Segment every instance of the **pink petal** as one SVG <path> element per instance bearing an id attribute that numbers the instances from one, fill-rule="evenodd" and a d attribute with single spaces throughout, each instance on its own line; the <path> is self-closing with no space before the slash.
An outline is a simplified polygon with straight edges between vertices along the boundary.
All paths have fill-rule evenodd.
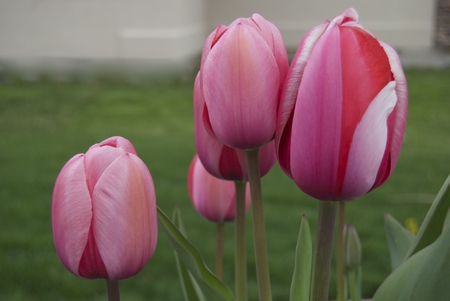
<path id="1" fill-rule="evenodd" d="M 291 175 L 290 166 L 290 155 L 291 131 L 292 117 L 299 87 L 307 60 L 308 60 L 313 46 L 325 30 L 328 24 L 328 22 L 314 28 L 305 35 L 300 44 L 287 75 L 282 93 L 278 110 L 276 134 L 276 147 L 278 154 L 279 163 L 283 170 L 289 175 Z"/>
<path id="2" fill-rule="evenodd" d="M 208 219 L 215 222 L 222 222 L 226 220 L 230 207 L 234 207 L 234 182 L 222 180 L 213 176 L 206 171 L 197 156 L 195 156 L 191 164 L 188 180 L 189 179 L 188 186 L 192 202 L 197 211 L 203 216 Z"/>
<path id="3" fill-rule="evenodd" d="M 235 148 L 251 149 L 259 147 L 269 142 L 273 138 L 275 130 L 278 91 L 280 82 L 280 77 L 276 62 L 267 44 L 254 28 L 241 24 L 237 24 L 226 31 L 209 53 L 201 72 L 204 97 L 212 129 L 217 137 L 222 143 Z"/>
<path id="4" fill-rule="evenodd" d="M 291 140 L 290 162 L 293 179 L 304 192 L 316 198 L 325 200 L 333 198 L 333 193 L 336 181 L 336 173 L 338 162 L 341 135 L 342 97 L 342 72 L 340 38 L 338 25 L 325 32 L 317 41 L 305 67 L 298 93 L 292 125 L 292 131 L 291 136 L 296 138 Z"/>
<path id="5" fill-rule="evenodd" d="M 85 173 L 84 162 L 85 156 L 82 154 L 78 154 L 71 159 L 63 168 L 58 177 L 54 187 L 52 205 L 52 221 L 53 233 L 56 250 L 64 266 L 76 275 L 80 276 L 78 272 L 78 267 L 88 239 L 88 235 L 91 224 L 92 212 L 91 198 L 88 189 Z"/>
<path id="6" fill-rule="evenodd" d="M 195 138 L 198 155 L 207 171 L 218 178 L 223 178 L 229 180 L 243 180 L 248 178 L 246 167 L 245 154 L 237 157 L 235 148 L 234 150 L 220 143 L 208 133 L 204 126 L 203 111 L 205 105 L 200 87 L 200 77 L 198 74 L 194 86 L 194 120 Z M 224 166 L 223 160 L 227 160 L 227 161 Z M 227 159 L 222 158 L 224 154 Z M 244 160 L 242 163 L 242 156 Z"/>
<path id="7" fill-rule="evenodd" d="M 277 63 L 280 74 L 280 90 L 282 89 L 285 78 L 289 67 L 287 51 L 281 34 L 276 26 L 270 22 L 264 19 L 261 15 L 257 14 L 253 14 L 252 18 L 261 30 L 261 33 L 270 48 L 271 49 Z"/>
<path id="8" fill-rule="evenodd" d="M 99 252 L 107 270 L 110 279 L 123 279 L 133 276 L 138 273 L 152 256 L 156 246 L 157 234 L 156 200 L 152 178 L 145 164 L 135 155 L 127 153 L 119 157 L 104 171 L 93 192 L 93 232 Z"/>
<path id="9" fill-rule="evenodd" d="M 131 153 L 132 154 L 137 155 L 137 153 L 134 147 L 129 140 L 119 136 L 114 136 L 105 140 L 100 143 L 99 144 L 100 147 L 105 146 L 109 146 L 115 148 L 121 149 L 125 152 Z"/>
<path id="10" fill-rule="evenodd" d="M 202 111 L 204 108 L 204 103 L 200 87 L 200 76 L 197 76 L 194 86 L 194 120 L 195 138 L 198 155 L 205 169 L 214 176 L 220 178 L 227 180 L 239 181 L 248 180 L 247 165 L 245 151 L 237 149 L 231 148 L 219 142 L 209 134 L 204 125 L 202 115 Z M 275 163 L 276 159 L 274 142 L 270 142 L 260 148 L 259 157 L 261 177 L 265 175 Z"/>
<path id="11" fill-rule="evenodd" d="M 225 31 L 226 31 L 227 27 L 222 25 L 219 25 L 207 38 L 204 43 L 202 50 L 201 64 L 200 67 L 202 69 L 207 56 L 208 56 L 209 52 L 213 46 Z"/>
<path id="12" fill-rule="evenodd" d="M 274 39 L 271 26 L 270 25 L 271 23 L 264 19 L 261 15 L 257 14 L 253 14 L 251 19 L 260 31 L 261 36 L 263 37 L 272 52 L 273 53 L 275 49 Z"/>
<path id="13" fill-rule="evenodd" d="M 276 162 L 276 158 L 275 141 L 273 140 L 267 144 L 263 146 L 259 149 L 259 156 L 260 176 L 262 177 L 268 173 L 275 163 Z M 246 161 L 246 157 L 244 152 L 242 152 L 242 155 L 245 160 L 245 166 L 247 166 Z"/>
<path id="14" fill-rule="evenodd" d="M 112 162 L 125 153 L 123 149 L 107 145 L 95 144 L 86 152 L 85 159 L 87 179 L 89 190 L 92 194 L 93 189 L 94 190 L 98 180 L 102 175 L 105 170 Z"/>
<path id="15" fill-rule="evenodd" d="M 340 198 L 344 200 L 355 198 L 366 194 L 374 184 L 387 142 L 388 129 L 387 128 L 387 119 L 396 105 L 397 97 L 395 91 L 396 83 L 392 81 L 382 89 L 369 106 L 361 121 L 357 126 L 350 149 L 346 174 Z"/>

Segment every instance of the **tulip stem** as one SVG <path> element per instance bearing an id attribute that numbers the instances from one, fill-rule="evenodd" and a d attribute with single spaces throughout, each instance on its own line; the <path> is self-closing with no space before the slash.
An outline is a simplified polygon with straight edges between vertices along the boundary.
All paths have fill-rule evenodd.
<path id="1" fill-rule="evenodd" d="M 119 283 L 118 280 L 106 280 L 106 284 L 107 290 L 108 301 L 120 301 Z"/>
<path id="2" fill-rule="evenodd" d="M 246 250 L 246 221 L 245 217 L 246 213 L 246 182 L 239 181 L 235 181 L 236 201 L 235 240 L 235 279 L 236 301 L 247 301 L 247 273 Z"/>
<path id="3" fill-rule="evenodd" d="M 336 276 L 337 282 L 337 301 L 342 301 L 346 300 L 345 291 L 345 286 L 344 263 L 344 237 L 345 215 L 345 202 L 340 200 L 339 204 L 338 221 L 338 225 L 337 256 Z"/>
<path id="4" fill-rule="evenodd" d="M 259 301 L 272 301 L 271 291 L 268 258 L 266 238 L 265 229 L 263 204 L 261 186 L 261 181 L 258 154 L 259 149 L 255 149 L 253 150 L 246 150 L 246 154 L 248 167 L 250 187 L 252 203 L 253 231 L 257 278 L 259 294 Z"/>
<path id="5" fill-rule="evenodd" d="M 215 264 L 216 270 L 216 276 L 218 279 L 222 279 L 222 271 L 223 251 L 223 234 L 224 222 L 219 222 L 221 223 L 217 223 L 216 242 L 216 260 Z"/>
<path id="6" fill-rule="evenodd" d="M 334 228 L 338 203 L 330 201 L 319 201 L 319 211 L 318 224 L 316 237 L 315 254 L 313 273 L 313 279 L 311 297 L 312 295 L 312 301 L 327 301 L 328 299 L 329 284 L 331 261 Z"/>

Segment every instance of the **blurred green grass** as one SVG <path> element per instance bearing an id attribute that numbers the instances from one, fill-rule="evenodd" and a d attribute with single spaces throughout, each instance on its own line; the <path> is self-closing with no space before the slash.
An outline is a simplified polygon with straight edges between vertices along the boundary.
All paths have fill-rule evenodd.
<path id="1" fill-rule="evenodd" d="M 186 172 L 195 151 L 193 130 L 192 97 L 193 80 L 134 85 L 129 83 L 103 80 L 90 83 L 58 83 L 46 81 L 32 83 L 18 82 L 0 85 L 0 300 L 105 300 L 104 282 L 100 280 L 89 281 L 77 278 L 63 267 L 54 249 L 51 226 L 51 198 L 54 182 L 62 166 L 74 155 L 86 151 L 91 145 L 114 135 L 124 136 L 132 142 L 140 156 L 150 169 L 155 183 L 158 205 L 170 216 L 175 205 L 180 205 L 190 240 L 200 249 L 208 266 L 214 267 L 215 227 L 197 214 L 189 203 L 186 185 Z M 450 172 L 450 70 L 407 70 L 409 93 L 409 114 L 403 150 L 395 172 L 384 186 L 347 205 L 347 222 L 353 223 L 359 232 L 363 247 L 363 296 L 370 297 L 382 281 L 390 272 L 390 263 L 384 233 L 383 214 L 388 211 L 401 222 L 411 216 L 421 222 L 433 198 Z M 294 252 L 301 214 L 306 214 L 314 232 L 317 220 L 317 201 L 301 193 L 294 183 L 276 165 L 263 180 L 263 189 L 273 297 L 275 301 L 288 299 L 290 282 L 292 276 Z M 121 282 L 121 292 L 123 300 L 183 300 L 172 250 L 161 230 L 157 249 L 154 256 L 142 272 L 135 277 Z M 233 224 L 225 226 L 224 280 L 233 288 Z M 248 214 L 248 262 L 250 300 L 257 300 L 257 294 L 251 230 L 251 218 Z M 330 290 L 331 299 L 335 296 L 335 278 L 333 269 Z"/>

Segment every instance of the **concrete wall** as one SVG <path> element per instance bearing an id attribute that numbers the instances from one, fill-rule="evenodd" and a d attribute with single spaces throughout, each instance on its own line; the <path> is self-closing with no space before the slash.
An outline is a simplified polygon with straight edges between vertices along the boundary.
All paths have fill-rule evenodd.
<path id="1" fill-rule="evenodd" d="M 127 73 L 168 70 L 178 71 L 197 67 L 192 61 L 198 57 L 205 37 L 219 24 L 227 25 L 239 17 L 248 17 L 257 12 L 276 25 L 282 33 L 288 49 L 294 51 L 304 34 L 311 28 L 341 13 L 348 7 L 353 7 L 359 12 L 360 22 L 380 39 L 400 50 L 404 48 L 432 48 L 434 17 L 434 2 L 430 0 L 317 0 L 313 1 L 285 0 L 0 0 L 0 68 L 20 70 L 28 74 L 46 71 L 63 75 L 69 72 L 82 72 L 100 70 Z"/>
<path id="2" fill-rule="evenodd" d="M 380 0 L 376 1 L 368 0 L 312 0 L 308 1 L 290 0 L 268 0 L 264 1 L 258 0 L 207 0 L 207 25 L 211 31 L 217 23 L 228 24 L 239 16 L 249 16 L 253 13 L 257 12 L 277 26 L 282 33 L 287 47 L 292 49 L 297 47 L 303 35 L 311 28 L 333 18 L 342 13 L 346 8 L 352 7 L 356 9 L 359 15 L 361 24 L 378 38 L 398 49 L 407 48 L 424 48 L 431 47 L 433 42 L 434 10 L 434 4 L 432 0 Z"/>
<path id="3" fill-rule="evenodd" d="M 206 34 L 204 18 L 205 13 L 203 0 L 51 0 L 1 0 L 0 5 L 0 60 L 5 67 L 38 73 L 43 71 L 58 72 L 62 75 L 68 71 L 79 72 L 91 71 L 134 72 L 153 70 L 179 69 L 186 67 L 186 62 L 197 56 L 200 51 Z"/>

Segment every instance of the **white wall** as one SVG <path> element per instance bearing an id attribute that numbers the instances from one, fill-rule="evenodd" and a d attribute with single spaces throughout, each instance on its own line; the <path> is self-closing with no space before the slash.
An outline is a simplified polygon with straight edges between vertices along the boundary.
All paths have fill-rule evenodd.
<path id="1" fill-rule="evenodd" d="M 297 47 L 303 35 L 311 28 L 335 17 L 351 6 L 356 9 L 359 15 L 361 24 L 379 39 L 398 49 L 407 48 L 423 48 L 432 47 L 433 43 L 434 13 L 434 0 L 380 0 L 376 1 L 370 0 L 287 0 L 207 0 L 207 23 L 209 30 L 213 30 L 218 24 L 228 25 L 233 20 L 242 16 L 247 17 L 256 12 L 276 25 L 280 30 L 288 48 L 292 49 Z"/>
<path id="2" fill-rule="evenodd" d="M 59 73 L 107 70 L 118 72 L 180 69 L 192 67 L 192 60 L 199 56 L 205 37 L 219 24 L 227 25 L 239 17 L 248 17 L 257 12 L 273 23 L 280 29 L 289 50 L 294 51 L 303 35 L 311 28 L 342 13 L 347 7 L 353 7 L 359 12 L 360 22 L 377 37 L 400 50 L 407 48 L 432 48 L 434 2 L 430 0 L 314 0 L 307 1 L 295 0 L 0 0 L 0 69 L 11 68 L 31 72 L 49 71 Z"/>
<path id="3" fill-rule="evenodd" d="M 4 65 L 16 67 L 20 69 L 49 70 L 55 69 L 64 72 L 70 69 L 78 70 L 82 72 L 86 69 L 101 69 L 123 72 L 123 68 L 142 69 L 151 69 L 180 68 L 200 52 L 205 35 L 204 8 L 203 0 L 42 0 L 38 1 L 28 0 L 1 0 L 0 5 L 0 59 Z"/>

